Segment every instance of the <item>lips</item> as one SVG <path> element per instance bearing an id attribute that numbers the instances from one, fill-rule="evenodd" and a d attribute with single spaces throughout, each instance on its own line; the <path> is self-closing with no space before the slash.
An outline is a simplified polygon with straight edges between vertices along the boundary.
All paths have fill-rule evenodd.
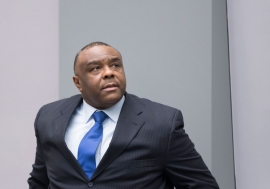
<path id="1" fill-rule="evenodd" d="M 101 89 L 106 89 L 118 87 L 119 86 L 115 83 L 108 83 Z"/>

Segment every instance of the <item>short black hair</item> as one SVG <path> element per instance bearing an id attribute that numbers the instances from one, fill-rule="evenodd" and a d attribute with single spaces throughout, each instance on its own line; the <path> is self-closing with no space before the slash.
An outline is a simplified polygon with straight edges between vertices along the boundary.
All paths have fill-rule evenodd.
<path id="1" fill-rule="evenodd" d="M 83 47 L 80 51 L 76 54 L 74 62 L 74 72 L 76 75 L 75 69 L 76 71 L 76 66 L 78 57 L 80 53 L 81 52 L 86 49 L 93 48 L 91 47 L 98 46 L 107 46 L 111 47 L 111 46 L 103 42 L 97 41 L 96 42 L 92 42 Z"/>

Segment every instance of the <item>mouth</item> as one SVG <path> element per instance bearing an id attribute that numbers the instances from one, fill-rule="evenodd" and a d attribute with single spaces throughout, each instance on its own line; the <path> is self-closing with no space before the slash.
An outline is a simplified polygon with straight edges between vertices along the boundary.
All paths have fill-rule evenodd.
<path id="1" fill-rule="evenodd" d="M 108 84 L 104 85 L 102 89 L 107 91 L 114 90 L 119 86 L 115 83 L 106 83 Z"/>

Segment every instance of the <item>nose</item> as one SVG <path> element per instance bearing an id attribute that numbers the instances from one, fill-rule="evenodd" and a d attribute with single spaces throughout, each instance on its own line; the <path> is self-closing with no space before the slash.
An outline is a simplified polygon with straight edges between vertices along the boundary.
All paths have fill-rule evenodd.
<path id="1" fill-rule="evenodd" d="M 104 71 L 103 79 L 104 77 L 104 79 L 107 78 L 113 78 L 114 77 L 114 73 L 112 69 L 108 66 L 105 66 Z"/>

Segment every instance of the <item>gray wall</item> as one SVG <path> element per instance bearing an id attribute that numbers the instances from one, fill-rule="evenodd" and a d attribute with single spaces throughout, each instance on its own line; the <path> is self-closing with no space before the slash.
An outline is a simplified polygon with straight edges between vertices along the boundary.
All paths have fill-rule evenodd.
<path id="1" fill-rule="evenodd" d="M 260 188 L 264 189 L 269 188 L 270 184 L 270 147 L 269 149 L 270 139 L 269 135 L 270 131 L 270 73 L 270 24 L 269 20 L 270 16 L 270 0 L 242 1 L 228 0 L 228 9 L 230 53 L 232 89 L 232 104 L 234 132 L 235 164 L 237 189 L 249 189 Z"/>
<path id="2" fill-rule="evenodd" d="M 59 52 L 58 49 L 58 2 L 54 0 L 45 0 L 41 1 L 25 0 L 21 1 L 12 0 L 8 1 L 0 1 L 0 63 L 1 67 L 0 72 L 0 86 L 1 90 L 0 107 L 0 118 L 1 122 L 0 131 L 0 148 L 1 152 L 0 159 L 0 189 L 28 188 L 27 179 L 31 170 L 31 166 L 34 162 L 36 143 L 33 124 L 38 109 L 44 104 L 58 99 L 59 88 L 58 81 L 59 74 L 58 63 Z"/>
<path id="3" fill-rule="evenodd" d="M 226 8 L 226 0 L 214 1 L 210 0 L 176 1 L 167 2 L 154 0 L 142 1 L 82 1 L 78 3 L 70 0 L 60 1 L 60 98 L 66 97 L 78 93 L 72 82 L 73 69 L 72 71 L 74 57 L 78 50 L 88 43 L 94 41 L 102 41 L 108 43 L 116 48 L 122 53 L 127 79 L 127 92 L 178 108 L 183 112 L 185 123 L 185 128 L 208 166 L 211 170 L 222 188 L 234 189 L 234 174 L 231 124 L 230 93 L 228 58 Z"/>
<path id="4" fill-rule="evenodd" d="M 211 114 L 212 122 L 212 172 L 216 177 L 218 182 L 222 189 L 230 189 L 235 188 L 234 159 L 233 152 L 232 122 L 230 87 L 229 60 L 227 22 L 226 1 L 216 1 L 214 0 L 212 6 L 212 116 Z"/>

